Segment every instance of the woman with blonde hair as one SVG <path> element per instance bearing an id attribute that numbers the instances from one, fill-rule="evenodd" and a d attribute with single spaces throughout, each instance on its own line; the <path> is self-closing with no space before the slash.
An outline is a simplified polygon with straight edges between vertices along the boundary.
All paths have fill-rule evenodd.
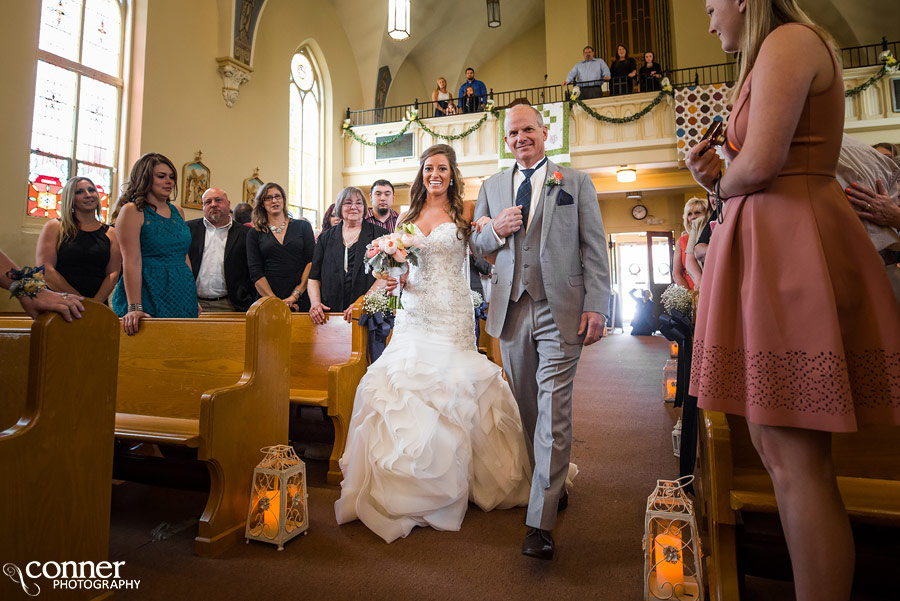
<path id="1" fill-rule="evenodd" d="M 444 116 L 456 114 L 456 109 L 453 103 L 450 101 L 451 95 L 447 89 L 447 80 L 440 76 L 437 80 L 436 87 L 432 93 L 432 98 L 434 109 L 434 116 Z"/>
<path id="2" fill-rule="evenodd" d="M 100 220 L 101 211 L 100 196 L 94 183 L 86 177 L 72 177 L 64 186 L 61 195 L 59 218 L 45 224 L 38 239 L 36 253 L 36 263 L 44 266 L 44 276 L 49 286 L 55 291 L 75 294 L 106 303 L 116 284 L 121 270 L 122 257 L 114 229 Z"/>
<path id="3" fill-rule="evenodd" d="M 517 404 L 498 367 L 477 352 L 474 334 L 474 309 L 464 268 L 471 215 L 464 215 L 461 179 L 452 147 L 440 143 L 427 149 L 420 157 L 420 168 L 410 191 L 410 209 L 400 221 L 413 229 L 410 241 L 421 248 L 420 261 L 410 268 L 390 344 L 358 385 L 345 453 L 340 463 L 344 478 L 335 510 L 338 524 L 359 519 L 387 542 L 407 536 L 415 526 L 430 526 L 440 530 L 460 530 L 470 499 L 484 511 L 527 504 L 530 487 L 530 467 Z"/>
<path id="4" fill-rule="evenodd" d="M 700 407 L 745 416 L 753 443 L 771 478 L 792 564 L 797 600 L 846 601 L 851 595 L 855 548 L 848 518 L 837 485 L 831 453 L 831 433 L 855 431 L 863 424 L 900 424 L 900 314 L 881 260 L 835 178 L 844 124 L 844 91 L 842 75 L 829 35 L 814 25 L 793 0 L 705 0 L 712 34 L 718 35 L 724 51 L 742 54 L 724 150 L 731 162 L 726 171 L 707 139 L 692 147 L 685 161 L 695 178 L 725 210 L 708 247 L 696 326 L 690 392 L 698 397 Z"/>
<path id="5" fill-rule="evenodd" d="M 259 188 L 256 195 L 251 219 L 252 227 L 247 236 L 247 252 L 249 272 L 256 291 L 256 298 L 273 296 L 279 298 L 293 311 L 308 311 L 310 307 L 309 298 L 306 292 L 308 277 L 315 245 L 315 238 L 311 224 L 304 220 L 293 220 L 287 210 L 288 199 L 283 187 L 273 182 L 268 182 Z"/>
<path id="6" fill-rule="evenodd" d="M 188 257 L 191 240 L 190 231 L 184 220 L 181 208 L 171 203 L 171 199 L 177 195 L 177 173 L 171 161 L 160 153 L 146 153 L 134 165 L 112 217 L 123 258 L 122 276 L 113 294 L 112 308 L 121 317 L 125 332 L 130 335 L 137 333 L 140 320 L 145 317 L 189 318 L 197 317 L 199 308 L 195 282 Z"/>
<path id="7" fill-rule="evenodd" d="M 673 278 L 675 283 L 690 290 L 699 289 L 700 277 L 699 264 L 693 261 L 693 268 L 689 268 L 686 260 L 688 254 L 693 254 L 693 246 L 709 219 L 709 202 L 705 199 L 694 197 L 685 202 L 683 217 L 684 232 L 678 239 L 673 262 Z"/>

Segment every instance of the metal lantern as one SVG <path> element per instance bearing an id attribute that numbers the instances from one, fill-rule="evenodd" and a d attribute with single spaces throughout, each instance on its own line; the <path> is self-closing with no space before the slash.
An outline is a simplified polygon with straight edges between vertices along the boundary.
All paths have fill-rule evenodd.
<path id="1" fill-rule="evenodd" d="M 701 570 L 701 547 L 692 503 L 682 488 L 693 481 L 693 476 L 686 476 L 673 481 L 658 480 L 656 489 L 648 498 L 645 519 L 645 530 L 643 542 L 644 556 L 644 600 L 654 600 L 696 601 L 704 598 Z"/>
<path id="2" fill-rule="evenodd" d="M 672 432 L 672 436 L 673 452 L 675 457 L 680 457 L 681 436 L 682 430 L 682 419 L 683 418 L 679 417 L 674 427 Z"/>
<path id="3" fill-rule="evenodd" d="M 305 465 L 299 458 L 292 447 L 288 445 L 278 445 L 263 448 L 262 452 L 267 453 L 254 471 L 250 506 L 245 534 L 246 538 L 277 544 L 279 551 L 283 550 L 284 543 L 298 535 L 307 533 L 309 526 L 307 499 L 308 495 Z"/>
<path id="4" fill-rule="evenodd" d="M 400 41 L 409 38 L 410 34 L 410 0 L 388 0 L 388 34 L 392 39 Z"/>
<path id="5" fill-rule="evenodd" d="M 487 13 L 488 27 L 493 28 L 501 27 L 500 10 L 500 0 L 487 0 Z"/>
<path id="6" fill-rule="evenodd" d="M 666 402 L 672 402 L 676 400 L 677 382 L 677 359 L 668 359 L 664 368 L 663 379 L 663 400 Z"/>

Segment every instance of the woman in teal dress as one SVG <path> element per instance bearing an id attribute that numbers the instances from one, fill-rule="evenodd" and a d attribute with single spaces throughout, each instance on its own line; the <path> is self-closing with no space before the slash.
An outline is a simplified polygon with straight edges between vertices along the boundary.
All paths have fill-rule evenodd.
<path id="1" fill-rule="evenodd" d="M 113 294 L 113 310 L 121 317 L 125 333 L 131 335 L 137 333 L 140 320 L 145 317 L 174 318 L 198 317 L 198 305 L 195 282 L 187 256 L 191 241 L 191 236 L 180 208 L 171 204 L 170 199 L 177 190 L 177 177 L 175 168 L 169 159 L 159 153 L 147 153 L 135 163 L 112 217 L 123 256 L 122 276 Z"/>

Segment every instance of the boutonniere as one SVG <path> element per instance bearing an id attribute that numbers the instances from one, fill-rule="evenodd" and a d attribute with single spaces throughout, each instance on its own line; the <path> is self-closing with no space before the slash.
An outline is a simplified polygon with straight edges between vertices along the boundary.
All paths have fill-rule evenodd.
<path id="1" fill-rule="evenodd" d="M 554 170 L 547 178 L 545 185 L 549 187 L 561 185 L 562 184 L 563 176 L 560 172 Z"/>

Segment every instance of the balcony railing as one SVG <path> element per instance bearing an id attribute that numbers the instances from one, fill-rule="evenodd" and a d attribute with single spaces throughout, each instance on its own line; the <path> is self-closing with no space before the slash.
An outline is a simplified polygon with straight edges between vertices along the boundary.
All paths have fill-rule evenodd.
<path id="1" fill-rule="evenodd" d="M 734 82 L 738 73 L 738 64 L 734 62 L 723 63 L 678 69 L 667 70 L 665 74 L 676 89 L 696 85 L 708 85 Z M 417 99 L 411 103 L 387 107 L 353 111 L 348 107 L 345 114 L 352 126 L 397 122 L 405 120 L 408 111 L 414 109 L 419 110 L 419 117 L 424 118 L 433 116 L 433 106 L 430 100 L 421 101 Z M 521 99 L 527 100 L 531 104 L 540 104 L 564 101 L 568 96 L 569 90 L 558 85 L 548 86 L 500 92 L 494 92 L 492 88 L 489 93 L 495 107 L 501 108 Z M 889 42 L 883 37 L 880 43 L 854 47 L 842 48 L 840 52 L 843 68 L 848 69 L 881 65 L 881 54 L 889 49 L 896 58 L 900 49 L 900 41 Z M 455 104 L 458 99 L 451 99 Z"/>

